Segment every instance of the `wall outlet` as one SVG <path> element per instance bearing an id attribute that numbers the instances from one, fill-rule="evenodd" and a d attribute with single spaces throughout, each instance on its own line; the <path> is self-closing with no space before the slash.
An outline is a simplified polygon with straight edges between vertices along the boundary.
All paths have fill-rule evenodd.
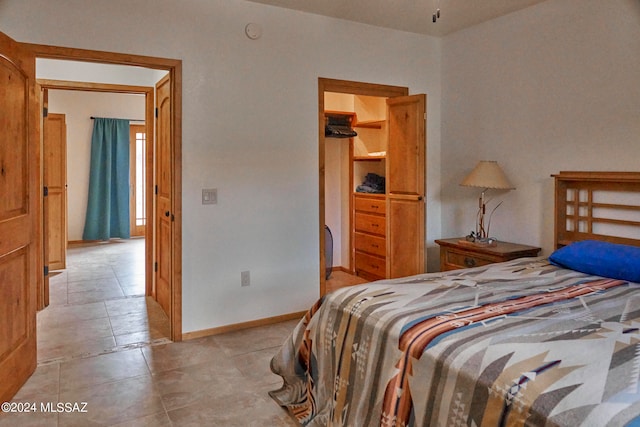
<path id="1" fill-rule="evenodd" d="M 241 274 L 241 286 L 249 286 L 250 284 L 250 272 L 248 271 L 242 271 Z"/>

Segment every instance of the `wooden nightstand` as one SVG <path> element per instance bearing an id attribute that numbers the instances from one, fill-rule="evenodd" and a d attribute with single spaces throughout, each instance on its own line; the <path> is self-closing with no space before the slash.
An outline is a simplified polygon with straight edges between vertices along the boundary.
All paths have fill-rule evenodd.
<path id="1" fill-rule="evenodd" d="M 526 245 L 504 242 L 498 242 L 497 246 L 489 247 L 475 246 L 459 242 L 465 238 L 453 238 L 451 239 L 440 239 L 435 241 L 440 247 L 440 270 L 444 271 L 475 267 L 494 263 L 507 261 L 522 257 L 533 257 L 538 256 L 541 248 Z"/>

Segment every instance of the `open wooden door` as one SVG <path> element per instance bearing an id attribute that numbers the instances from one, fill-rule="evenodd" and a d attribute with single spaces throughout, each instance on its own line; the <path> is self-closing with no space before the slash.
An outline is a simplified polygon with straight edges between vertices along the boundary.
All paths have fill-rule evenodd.
<path id="1" fill-rule="evenodd" d="M 168 75 L 156 84 L 156 159 L 155 163 L 156 195 L 155 248 L 155 290 L 153 294 L 156 300 L 167 314 L 170 320 L 172 319 L 172 279 L 173 275 L 172 254 L 174 216 L 173 209 L 172 167 L 171 108 L 171 83 L 170 76 Z"/>
<path id="2" fill-rule="evenodd" d="M 58 270 L 66 268 L 67 235 L 67 216 L 66 147 L 66 128 L 65 115 L 48 113 L 43 122 L 43 173 L 44 185 L 46 189 L 44 225 L 45 247 L 49 270 Z"/>
<path id="3" fill-rule="evenodd" d="M 0 32 L 0 130 L 0 231 L 0 402 L 9 401 L 36 368 L 36 292 L 42 271 L 40 237 L 41 232 L 39 211 L 41 198 L 39 152 L 39 118 L 37 96 L 35 84 L 35 58 L 32 52 Z"/>
<path id="4" fill-rule="evenodd" d="M 395 278 L 424 273 L 425 211 L 425 132 L 426 94 L 397 97 L 387 99 L 388 114 L 387 187 L 387 278 Z"/>

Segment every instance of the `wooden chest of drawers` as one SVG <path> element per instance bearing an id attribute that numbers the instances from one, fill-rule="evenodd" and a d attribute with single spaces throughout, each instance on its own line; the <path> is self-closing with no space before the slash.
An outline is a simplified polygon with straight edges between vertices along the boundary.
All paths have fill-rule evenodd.
<path id="1" fill-rule="evenodd" d="M 475 246 L 460 242 L 464 238 L 455 238 L 453 239 L 440 239 L 435 241 L 440 247 L 440 270 L 444 271 L 475 267 L 486 265 L 499 262 L 503 262 L 522 257 L 537 257 L 541 249 L 537 247 L 506 242 L 498 242 L 496 246 L 490 247 Z"/>
<path id="2" fill-rule="evenodd" d="M 354 228 L 353 237 L 355 274 L 370 280 L 378 280 L 386 277 L 386 203 L 385 195 L 364 194 L 354 194 Z"/>

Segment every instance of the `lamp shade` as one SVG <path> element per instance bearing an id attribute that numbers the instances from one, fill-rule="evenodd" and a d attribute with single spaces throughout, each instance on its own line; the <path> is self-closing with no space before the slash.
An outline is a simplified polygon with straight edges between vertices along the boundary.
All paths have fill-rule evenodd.
<path id="1" fill-rule="evenodd" d="M 479 162 L 470 174 L 464 179 L 460 185 L 464 186 L 485 188 L 486 189 L 515 189 L 509 181 L 504 173 L 496 161 L 483 161 L 485 160 Z"/>

